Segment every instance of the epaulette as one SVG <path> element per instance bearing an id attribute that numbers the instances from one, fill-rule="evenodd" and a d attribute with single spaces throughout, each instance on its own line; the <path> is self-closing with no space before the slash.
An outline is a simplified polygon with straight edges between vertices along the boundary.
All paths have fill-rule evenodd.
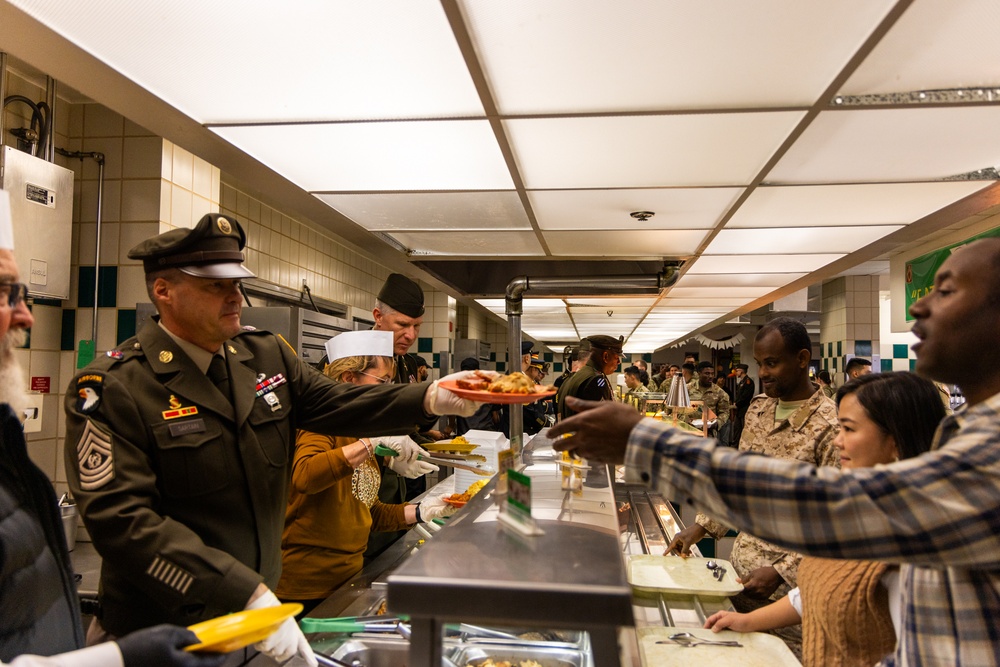
<path id="1" fill-rule="evenodd" d="M 135 357 L 142 355 L 141 344 L 134 338 L 125 342 L 116 348 L 107 351 L 102 355 L 99 356 L 90 364 L 99 366 L 106 369 L 109 369 L 122 362 Z"/>

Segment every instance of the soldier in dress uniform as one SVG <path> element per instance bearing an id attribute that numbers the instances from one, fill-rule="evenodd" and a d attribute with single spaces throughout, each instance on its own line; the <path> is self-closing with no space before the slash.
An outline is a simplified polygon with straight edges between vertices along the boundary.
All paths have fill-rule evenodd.
<path id="1" fill-rule="evenodd" d="M 184 626 L 232 612 L 278 604 L 272 591 L 280 574 L 282 532 L 295 433 L 299 427 L 331 435 L 400 435 L 432 422 L 438 414 L 472 413 L 478 405 L 460 400 L 435 384 L 361 387 L 333 382 L 300 360 L 280 335 L 242 329 L 240 280 L 254 275 L 242 265 L 245 233 L 234 218 L 209 213 L 192 229 L 176 229 L 139 243 L 128 256 L 143 262 L 148 293 L 158 312 L 139 333 L 74 376 L 66 397 L 67 428 L 65 457 L 69 484 L 95 546 L 103 558 L 100 587 L 100 611 L 88 634 L 88 642 L 165 622 Z M 257 647 L 280 662 L 298 654 L 309 664 L 317 664 L 308 644 L 292 620 L 287 622 Z M 234 665 L 247 656 L 232 655 Z"/>
<path id="2" fill-rule="evenodd" d="M 560 387 L 557 399 L 558 413 L 560 420 L 577 413 L 565 405 L 565 396 L 573 396 L 587 400 L 613 400 L 613 391 L 607 376 L 619 366 L 623 355 L 623 337 L 616 338 L 605 335 L 596 335 L 585 338 L 591 349 L 590 357 L 584 366 L 565 381 Z"/>
<path id="3" fill-rule="evenodd" d="M 529 435 L 534 435 L 547 425 L 545 401 L 539 401 L 534 403 L 521 406 L 523 432 Z M 544 376 L 544 363 L 533 349 L 534 344 L 530 341 L 522 341 L 521 350 L 521 371 L 529 377 L 535 384 L 539 383 Z M 498 409 L 499 417 L 499 429 L 506 437 L 510 438 L 510 405 L 499 405 Z"/>

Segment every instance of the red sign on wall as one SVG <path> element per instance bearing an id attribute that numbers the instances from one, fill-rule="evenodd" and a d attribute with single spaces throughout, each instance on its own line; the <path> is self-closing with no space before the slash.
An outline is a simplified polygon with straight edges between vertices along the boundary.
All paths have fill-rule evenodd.
<path id="1" fill-rule="evenodd" d="M 36 392 L 48 394 L 50 392 L 51 382 L 51 378 L 47 376 L 34 376 L 30 378 L 30 390 Z"/>

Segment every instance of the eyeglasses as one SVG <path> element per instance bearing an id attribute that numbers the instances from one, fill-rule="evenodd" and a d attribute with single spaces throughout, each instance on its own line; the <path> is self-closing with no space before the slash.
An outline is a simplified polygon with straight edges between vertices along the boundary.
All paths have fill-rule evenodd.
<path id="1" fill-rule="evenodd" d="M 358 371 L 359 374 L 375 379 L 378 383 L 382 384 L 389 383 L 392 379 L 392 377 L 382 376 L 378 376 L 367 373 L 363 371 Z"/>
<path id="2" fill-rule="evenodd" d="M 27 299 L 29 295 L 28 286 L 23 283 L 0 283 L 0 304 L 5 299 L 11 309 L 17 308 L 21 303 Z"/>

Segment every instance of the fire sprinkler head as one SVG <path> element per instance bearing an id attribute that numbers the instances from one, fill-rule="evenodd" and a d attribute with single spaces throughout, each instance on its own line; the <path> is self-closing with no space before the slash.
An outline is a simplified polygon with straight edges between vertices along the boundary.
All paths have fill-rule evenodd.
<path id="1" fill-rule="evenodd" d="M 641 222 L 644 222 L 655 215 L 655 213 L 650 211 L 635 211 L 630 213 L 630 216 L 636 219 Z"/>

